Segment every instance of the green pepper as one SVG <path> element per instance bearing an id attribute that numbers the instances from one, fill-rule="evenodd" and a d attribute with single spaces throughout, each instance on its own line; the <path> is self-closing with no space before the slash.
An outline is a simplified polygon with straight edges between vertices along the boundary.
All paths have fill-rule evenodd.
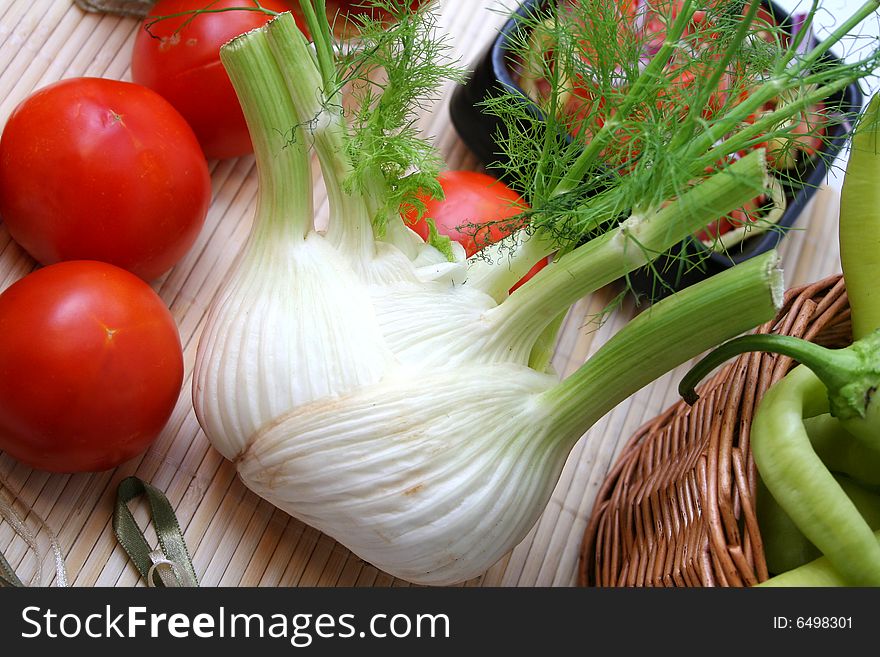
<path id="1" fill-rule="evenodd" d="M 877 486 L 880 482 L 880 454 L 875 450 L 867 449 L 844 430 L 836 418 L 828 413 L 804 420 L 804 425 L 813 448 L 872 530 L 880 529 L 880 495 L 877 491 Z M 763 482 L 759 480 L 756 509 L 760 525 L 765 557 L 769 572 L 781 573 L 800 566 L 821 556 L 820 552 L 804 535 L 767 489 Z"/>
<path id="2" fill-rule="evenodd" d="M 789 551 L 785 554 L 774 553 L 776 547 L 772 546 L 773 536 L 767 537 L 762 519 L 762 534 L 765 538 L 765 551 L 769 569 L 773 572 L 782 572 L 759 586 L 844 586 L 849 583 L 832 565 L 828 558 L 824 557 L 815 558 L 811 561 L 807 558 L 810 554 L 809 548 L 797 556 L 791 550 L 796 547 L 804 548 L 798 542 L 798 537 L 794 534 L 784 535 L 785 543 L 783 549 Z M 880 495 L 847 477 L 836 477 L 838 482 L 859 510 L 871 528 L 875 530 L 875 541 L 880 539 L 880 514 Z M 777 569 L 771 566 L 771 558 L 802 557 L 803 561 L 791 562 L 776 562 Z M 772 520 L 767 527 L 772 533 L 775 527 Z M 808 546 L 812 545 L 800 534 L 800 539 Z"/>
<path id="3" fill-rule="evenodd" d="M 807 563 L 821 556 L 821 552 L 807 539 L 759 478 L 756 500 L 756 511 L 761 533 L 761 538 L 768 572 L 772 574 L 783 573 Z"/>
<path id="4" fill-rule="evenodd" d="M 801 339 L 778 335 L 750 335 L 735 339 L 718 348 L 694 367 L 682 381 L 680 391 L 687 402 L 695 401 L 694 385 L 706 374 L 733 355 L 758 350 L 785 354 L 802 363 L 769 389 L 759 404 L 752 424 L 751 443 L 756 465 L 766 487 L 807 539 L 820 550 L 847 581 L 854 585 L 880 586 L 880 548 L 869 525 L 813 448 L 803 418 L 815 417 L 829 411 L 865 451 L 880 453 L 880 401 L 873 394 L 880 386 L 880 332 L 875 332 L 845 349 L 831 350 Z"/>
<path id="5" fill-rule="evenodd" d="M 864 441 L 853 437 L 843 428 L 838 420 L 829 414 L 825 414 L 803 420 L 814 449 L 828 469 L 836 473 L 844 473 L 867 488 L 880 486 L 880 451 L 874 445 L 866 445 Z"/>
<path id="6" fill-rule="evenodd" d="M 776 576 L 758 585 L 766 587 L 819 587 L 848 586 L 850 582 L 839 573 L 827 557 L 822 557 L 809 563 Z M 880 541 L 880 531 L 874 535 L 875 541 Z"/>
<path id="7" fill-rule="evenodd" d="M 767 568 L 770 573 L 782 573 L 805 564 L 821 556 L 821 552 L 808 540 L 763 484 L 760 480 L 757 495 L 756 510 L 761 529 L 761 534 Z M 872 530 L 880 530 L 880 494 L 847 475 L 835 472 L 833 476 Z M 809 422 L 805 422 L 812 441 L 813 437 L 809 429 Z"/>

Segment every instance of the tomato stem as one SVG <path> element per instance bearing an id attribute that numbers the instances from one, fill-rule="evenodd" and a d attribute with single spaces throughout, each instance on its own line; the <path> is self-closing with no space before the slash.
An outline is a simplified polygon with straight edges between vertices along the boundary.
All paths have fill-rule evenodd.
<path id="1" fill-rule="evenodd" d="M 178 34 L 192 23 L 198 15 L 213 13 L 222 13 L 232 11 L 248 11 L 261 13 L 273 16 L 277 16 L 278 12 L 262 7 L 257 0 L 253 0 L 256 6 L 250 7 L 243 6 L 210 9 L 210 4 L 205 8 L 160 15 L 153 17 L 144 24 L 143 28 L 151 38 L 157 39 L 161 40 L 163 38 L 152 33 L 151 28 L 159 22 L 175 18 L 188 17 L 171 34 Z M 213 0 L 212 5 L 219 0 Z"/>

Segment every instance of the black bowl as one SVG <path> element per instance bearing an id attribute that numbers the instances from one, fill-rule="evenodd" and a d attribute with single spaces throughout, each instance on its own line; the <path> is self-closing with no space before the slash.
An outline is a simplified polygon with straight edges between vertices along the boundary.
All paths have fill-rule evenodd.
<path id="1" fill-rule="evenodd" d="M 653 271 L 639 270 L 630 274 L 629 283 L 635 291 L 656 300 L 776 247 L 788 229 L 792 227 L 808 202 L 826 177 L 829 168 L 847 140 L 856 116 L 863 106 L 864 98 L 857 85 L 853 84 L 828 100 L 844 114 L 844 119 L 830 124 L 821 150 L 799 169 L 801 185 L 785 185 L 786 209 L 775 228 L 749 237 L 725 254 L 708 249 L 694 237 L 674 248 L 675 256 L 663 256 L 655 262 Z M 540 116 L 540 110 L 517 84 L 509 67 L 511 38 L 520 29 L 520 20 L 544 0 L 526 0 L 511 17 L 485 52 L 476 62 L 467 83 L 456 88 L 451 99 L 450 110 L 452 122 L 463 141 L 490 171 L 503 178 L 503 168 L 499 167 L 502 156 L 497 139 L 504 127 L 498 118 L 483 112 L 481 103 L 507 89 L 520 94 L 531 110 Z M 763 4 L 784 29 L 791 24 L 791 16 L 770 0 L 765 0 Z M 839 60 L 832 53 L 825 56 L 830 62 Z M 662 282 L 658 283 L 658 273 Z"/>

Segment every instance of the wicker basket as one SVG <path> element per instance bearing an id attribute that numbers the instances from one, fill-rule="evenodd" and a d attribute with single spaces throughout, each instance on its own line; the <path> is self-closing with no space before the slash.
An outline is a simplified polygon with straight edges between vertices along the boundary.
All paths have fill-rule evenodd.
<path id="1" fill-rule="evenodd" d="M 792 368 L 790 358 L 768 354 L 744 354 L 725 367 L 699 389 L 701 398 L 692 408 L 681 401 L 639 429 L 626 446 L 598 494 L 582 546 L 579 571 L 580 586 L 749 586 L 769 578 L 755 511 L 757 472 L 748 444 L 753 409 L 768 387 Z M 848 302 L 842 277 L 834 276 L 812 285 L 790 290 L 776 319 L 757 330 L 801 337 L 831 347 L 846 346 L 851 340 Z"/>

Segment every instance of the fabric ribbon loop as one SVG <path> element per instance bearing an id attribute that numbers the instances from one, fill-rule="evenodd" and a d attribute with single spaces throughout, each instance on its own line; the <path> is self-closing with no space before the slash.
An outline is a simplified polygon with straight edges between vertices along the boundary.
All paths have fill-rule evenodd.
<path id="1" fill-rule="evenodd" d="M 120 543 L 150 587 L 198 587 L 198 580 L 176 516 L 166 496 L 156 488 L 133 476 L 125 479 L 119 485 L 113 521 L 114 531 Z M 159 549 L 151 549 L 127 505 L 142 495 L 146 496 L 159 543 Z"/>
<path id="2" fill-rule="evenodd" d="M 0 552 L 0 586 L 7 587 L 23 587 L 24 585 L 18 577 L 4 556 Z"/>

